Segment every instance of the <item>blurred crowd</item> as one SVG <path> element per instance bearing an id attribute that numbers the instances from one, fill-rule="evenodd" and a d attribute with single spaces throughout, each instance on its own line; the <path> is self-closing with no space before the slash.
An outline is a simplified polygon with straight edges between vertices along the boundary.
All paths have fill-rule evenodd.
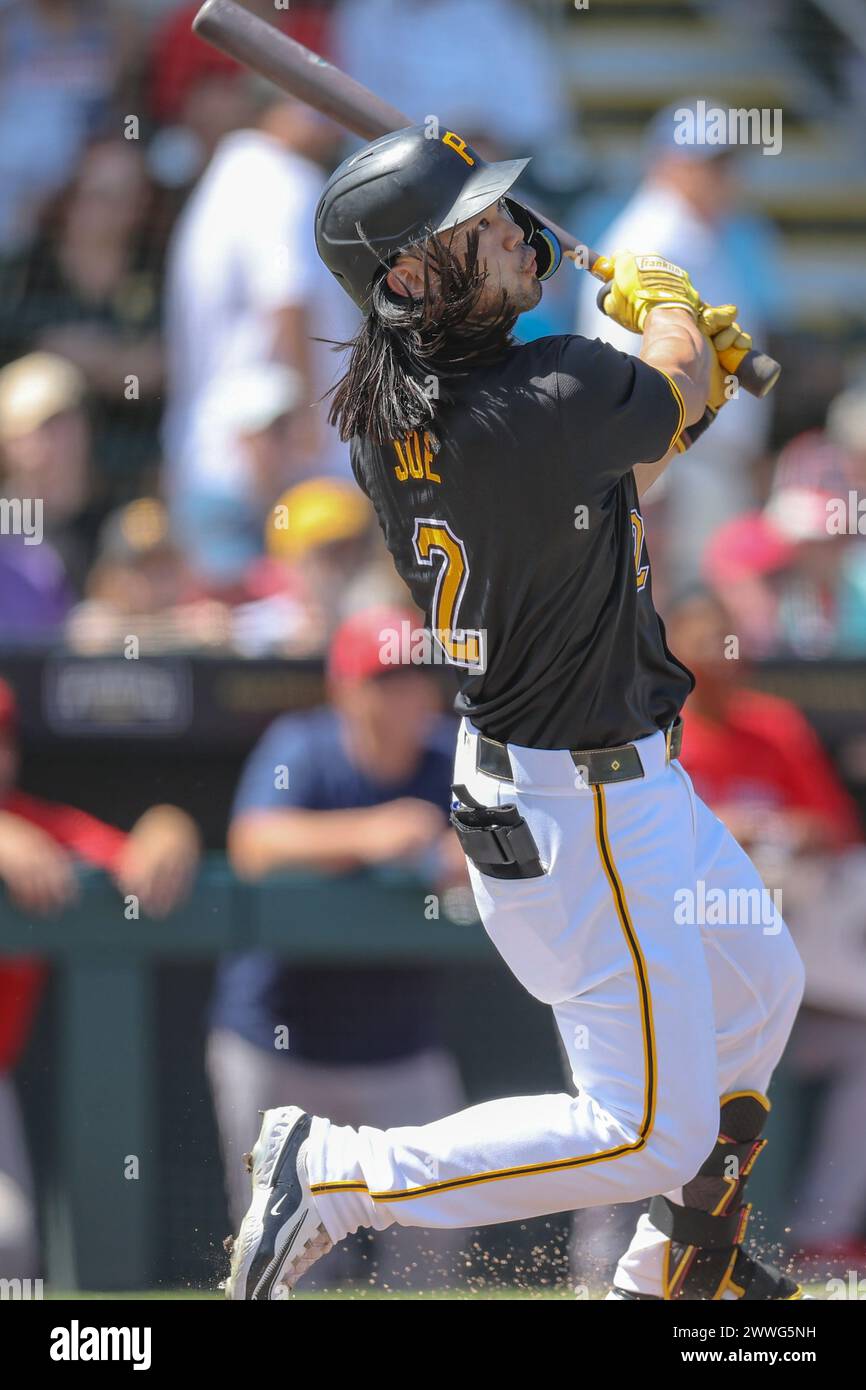
<path id="1" fill-rule="evenodd" d="M 131 625 L 145 650 L 217 648 L 244 654 L 322 651 L 337 618 L 368 601 L 402 601 L 369 510 L 353 496 L 346 449 L 327 422 L 327 392 L 339 373 L 338 350 L 358 326 L 355 310 L 317 260 L 312 214 L 326 174 L 351 146 L 344 131 L 240 68 L 190 32 L 195 4 L 160 4 L 144 20 L 131 6 L 70 0 L 4 0 L 0 12 L 0 489 L 4 502 L 40 498 L 40 544 L 5 517 L 0 533 L 0 644 L 61 642 L 77 652 L 113 651 Z M 840 363 L 801 433 L 779 441 L 771 403 L 740 398 L 650 496 L 647 520 L 659 603 L 700 578 L 729 602 L 752 654 L 857 655 L 866 650 L 866 537 L 849 515 L 843 534 L 827 525 L 827 508 L 862 489 L 866 467 L 866 384 Z M 391 102 L 418 115 L 441 112 L 490 158 L 532 152 L 532 193 L 581 228 L 606 176 L 587 156 L 576 111 L 547 28 L 518 0 L 297 0 L 289 8 L 248 0 L 248 8 L 334 60 Z M 737 167 L 755 153 L 674 142 L 672 111 L 662 111 L 644 135 L 642 181 L 597 239 L 604 248 L 654 249 L 686 265 L 708 301 L 737 300 L 741 320 L 760 343 L 789 322 L 793 306 L 778 302 L 773 228 L 744 205 Z M 596 282 L 565 267 L 519 327 L 523 337 L 573 330 L 635 348 L 595 307 Z M 453 46 L 448 35 L 469 23 L 475 44 Z"/>
<path id="2" fill-rule="evenodd" d="M 146 7 L 89 0 L 0 0 L 0 648 L 59 645 L 78 653 L 118 653 L 131 632 L 143 651 L 219 651 L 240 656 L 328 654 L 328 705 L 276 723 L 249 759 L 232 813 L 228 851 L 237 874 L 252 881 L 289 866 L 344 873 L 393 857 L 441 888 L 465 885 L 446 821 L 450 761 L 428 672 L 380 672 L 372 655 L 383 620 L 417 622 L 327 415 L 327 396 L 357 314 L 315 256 L 312 214 L 327 173 L 352 146 L 337 127 L 245 72 L 190 33 L 197 5 L 168 0 Z M 703 796 L 790 897 L 792 925 L 814 955 L 816 985 L 791 1044 L 792 1066 L 827 1083 L 828 1104 L 809 1165 L 799 1174 L 793 1244 L 817 1254 L 864 1249 L 866 1179 L 856 1135 L 866 1113 L 864 1004 L 822 989 L 821 909 L 832 881 L 838 920 L 862 936 L 865 863 L 859 817 L 800 714 L 749 689 L 748 658 L 853 659 L 866 653 L 866 378 L 846 358 L 825 374 L 791 353 L 809 405 L 786 432 L 768 402 L 739 398 L 644 500 L 657 604 L 669 622 L 672 649 L 703 677 L 686 713 L 684 760 Z M 244 4 L 417 117 L 439 112 L 488 157 L 534 154 L 532 197 L 580 229 L 609 172 L 592 163 L 541 7 L 500 0 L 244 0 Z M 241 1206 L 237 1158 L 259 1107 L 294 1101 L 350 1122 L 422 1121 L 461 1105 L 461 1082 L 433 1022 L 433 974 L 366 971 L 365 1030 L 334 1028 L 341 998 L 357 1022 L 357 972 L 347 970 L 303 988 L 274 960 L 228 960 L 218 976 L 207 1060 L 235 1209 Z M 670 110 L 650 123 L 641 146 L 643 176 L 592 241 L 604 249 L 654 250 L 686 266 L 707 301 L 735 302 L 756 343 L 781 341 L 797 312 L 777 294 L 774 229 L 746 205 L 737 167 L 753 153 L 675 144 Z M 74 891 L 70 860 L 91 862 L 165 912 L 189 890 L 199 850 L 196 827 L 175 807 L 146 808 L 128 836 L 18 791 L 14 697 L 0 686 L 0 880 L 25 911 L 60 910 Z M 564 266 L 518 331 L 525 337 L 576 331 L 635 351 L 636 345 L 596 309 L 597 282 Z M 0 1044 L 0 1132 L 16 1130 L 8 1073 L 25 1039 L 42 967 L 3 963 L 0 987 L 19 1009 Z M 0 1152 L 0 1211 L 14 1177 L 28 1265 L 37 1268 L 29 1180 L 20 1137 Z M 274 1051 L 273 1030 L 288 1017 L 295 1032 L 289 1055 Z M 291 769 L 291 794 L 273 784 L 275 765 Z M 834 1204 L 827 1203 L 829 1153 L 836 1153 Z M 734 632 L 743 662 L 719 657 Z"/>
<path id="3" fill-rule="evenodd" d="M 8 524 L 0 535 L 0 644 L 59 643 L 78 652 L 112 652 L 131 628 L 146 651 L 220 649 L 243 654 L 321 652 L 338 618 L 363 603 L 403 599 L 370 512 L 351 481 L 347 450 L 327 423 L 327 391 L 339 372 L 333 345 L 352 338 L 358 315 L 319 262 L 313 242 L 313 212 L 326 174 L 349 149 L 344 131 L 250 75 L 190 32 L 196 4 L 163 5 L 143 18 L 130 7 L 68 0 L 0 4 L 0 160 L 0 491 L 7 500 L 40 499 L 39 537 Z M 553 56 L 538 23 L 507 0 L 425 6 L 351 0 L 336 4 L 251 0 L 247 7 L 412 109 L 425 91 L 417 79 L 453 26 L 471 18 L 515 79 L 507 98 L 491 64 L 480 86 L 474 56 L 451 51 L 443 90 L 426 89 L 425 109 L 456 100 L 478 138 L 537 145 L 553 136 L 561 115 Z M 382 63 L 379 33 L 405 51 L 401 64 Z M 419 46 L 417 25 L 430 29 Z"/>

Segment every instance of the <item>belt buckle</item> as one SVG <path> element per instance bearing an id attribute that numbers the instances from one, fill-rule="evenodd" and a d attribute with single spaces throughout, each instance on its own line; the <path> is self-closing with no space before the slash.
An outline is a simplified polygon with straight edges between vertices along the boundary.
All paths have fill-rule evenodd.
<path id="1" fill-rule="evenodd" d="M 501 781 L 513 782 L 514 776 L 506 744 L 479 734 L 476 745 L 476 770 L 480 771 Z"/>
<path id="2" fill-rule="evenodd" d="M 672 721 L 667 728 L 665 732 L 666 764 L 671 763 L 671 751 L 673 730 L 674 726 Z"/>

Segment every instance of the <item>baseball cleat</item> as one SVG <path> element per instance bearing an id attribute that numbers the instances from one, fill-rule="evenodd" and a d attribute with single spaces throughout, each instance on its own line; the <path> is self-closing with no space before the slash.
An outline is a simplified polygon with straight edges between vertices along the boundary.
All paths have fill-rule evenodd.
<path id="1" fill-rule="evenodd" d="M 264 1111 L 261 1129 L 251 1155 L 243 1156 L 252 1180 L 252 1200 L 236 1238 L 228 1237 L 224 1245 L 231 1257 L 230 1275 L 223 1288 L 229 1300 L 284 1300 L 300 1276 L 333 1246 L 322 1222 L 309 1189 L 305 1159 L 312 1118 L 297 1107 L 283 1107 Z"/>
<path id="2" fill-rule="evenodd" d="M 734 1283 L 735 1301 L 751 1301 L 797 1302 L 803 1300 L 813 1301 L 813 1295 L 803 1293 L 802 1286 L 776 1268 L 741 1251 L 737 1258 L 737 1268 L 743 1277 L 751 1272 L 752 1278 L 741 1287 Z M 665 1302 L 660 1294 L 643 1294 L 631 1289 L 623 1289 L 617 1284 L 613 1284 L 606 1296 L 610 1300 Z M 749 1285 L 756 1276 L 755 1291 L 749 1290 Z M 719 1289 L 711 1297 L 719 1298 Z"/>
<path id="3" fill-rule="evenodd" d="M 663 1301 L 660 1296 L 627 1291 L 617 1287 L 613 1286 L 606 1296 L 606 1301 L 616 1300 L 629 1301 Z M 799 1293 L 791 1296 L 790 1301 L 814 1301 L 813 1295 L 803 1293 Z"/>

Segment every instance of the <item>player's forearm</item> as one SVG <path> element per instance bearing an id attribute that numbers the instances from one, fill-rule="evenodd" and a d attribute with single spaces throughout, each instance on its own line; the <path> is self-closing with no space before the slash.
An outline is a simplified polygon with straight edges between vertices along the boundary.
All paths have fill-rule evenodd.
<path id="1" fill-rule="evenodd" d="M 643 496 L 666 469 L 668 465 L 678 455 L 678 450 L 674 447 L 662 459 L 652 462 L 634 466 L 633 470 L 639 499 Z"/>
<path id="2" fill-rule="evenodd" d="M 659 307 L 650 311 L 646 320 L 640 357 L 646 363 L 664 372 L 672 379 L 682 395 L 685 411 L 684 425 L 694 424 L 704 416 L 710 388 L 711 347 L 687 311 L 672 307 Z"/>
<path id="3" fill-rule="evenodd" d="M 235 819 L 230 826 L 228 837 L 228 853 L 233 868 L 240 877 L 249 880 L 257 880 L 284 869 L 299 868 L 320 869 L 324 871 L 342 870 L 358 866 L 363 862 L 360 848 L 365 810 L 306 811 L 293 810 L 250 812 Z"/>

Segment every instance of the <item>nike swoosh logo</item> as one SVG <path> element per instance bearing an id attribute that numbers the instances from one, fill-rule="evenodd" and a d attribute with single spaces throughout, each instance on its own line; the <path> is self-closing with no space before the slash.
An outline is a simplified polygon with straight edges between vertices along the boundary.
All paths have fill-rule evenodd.
<path id="1" fill-rule="evenodd" d="M 285 1192 L 274 1205 L 271 1209 L 270 1215 L 278 1215 L 280 1208 L 289 1194 Z"/>

